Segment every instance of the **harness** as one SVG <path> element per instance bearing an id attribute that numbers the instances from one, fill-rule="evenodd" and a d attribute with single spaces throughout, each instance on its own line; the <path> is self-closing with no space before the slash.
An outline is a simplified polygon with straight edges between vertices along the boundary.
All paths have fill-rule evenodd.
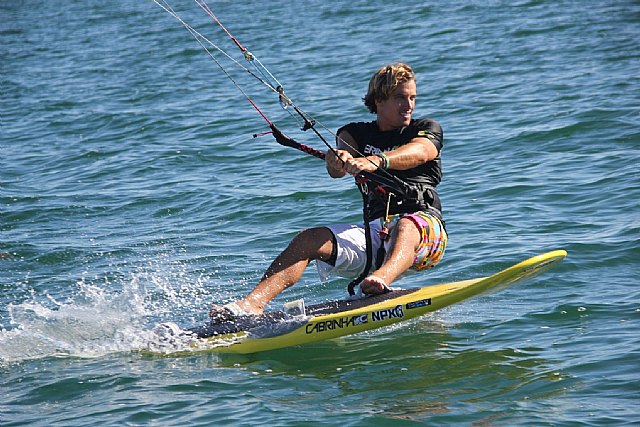
<path id="1" fill-rule="evenodd" d="M 374 259 L 370 222 L 370 204 L 373 197 L 382 197 L 386 198 L 386 208 L 385 219 L 382 229 L 378 232 L 382 240 L 386 242 L 390 237 L 389 231 L 387 225 L 390 221 L 390 217 L 389 213 L 392 197 L 397 196 L 394 192 L 376 183 L 370 188 L 371 181 L 363 176 L 356 177 L 356 184 L 361 194 L 363 202 L 363 216 L 365 232 L 366 252 L 366 261 L 365 266 L 360 275 L 350 282 L 347 288 L 349 295 L 354 296 L 356 287 L 367 277 L 375 259 L 375 265 L 377 269 L 383 264 L 386 253 L 384 244 L 380 245 Z M 422 185 L 412 185 L 398 179 L 402 186 L 396 189 L 404 195 L 403 200 L 411 199 L 417 200 L 421 206 L 431 207 L 434 200 L 433 187 Z"/>

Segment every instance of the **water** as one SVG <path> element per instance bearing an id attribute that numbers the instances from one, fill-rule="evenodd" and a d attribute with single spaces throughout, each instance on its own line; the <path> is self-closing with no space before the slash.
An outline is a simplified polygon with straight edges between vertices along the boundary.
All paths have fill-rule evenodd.
<path id="1" fill-rule="evenodd" d="M 276 75 L 292 99 L 333 132 L 347 121 L 372 119 L 360 102 L 370 73 L 385 63 L 402 60 L 412 64 L 418 75 L 419 100 L 416 115 L 437 118 L 445 129 L 444 182 L 440 187 L 451 240 L 443 263 L 432 271 L 404 276 L 399 285 L 414 286 L 486 275 L 539 252 L 564 247 L 570 256 L 551 272 L 524 285 L 461 304 L 401 326 L 327 342 L 247 356 L 195 355 L 145 356 L 137 351 L 152 342 L 151 328 L 168 319 L 186 326 L 203 323 L 211 301 L 228 301 L 250 290 L 270 261 L 302 227 L 360 219 L 360 199 L 349 180 L 330 180 L 318 160 L 252 134 L 266 130 L 264 121 L 178 22 L 150 1 L 50 2 L 26 0 L 0 3 L 1 146 L 0 165 L 0 425 L 509 425 L 627 425 L 640 423 L 639 251 L 640 69 L 640 5 L 633 1 L 561 1 L 388 3 L 381 1 L 328 1 L 210 2 L 222 22 Z M 240 84 L 282 130 L 321 150 L 322 144 L 279 107 L 276 97 L 245 73 L 229 67 Z M 311 303 L 344 296 L 344 280 L 318 284 L 311 268 L 301 282 L 273 304 L 302 297 Z M 182 1 L 171 3 L 187 21 L 235 56 L 236 48 L 193 2 Z"/>

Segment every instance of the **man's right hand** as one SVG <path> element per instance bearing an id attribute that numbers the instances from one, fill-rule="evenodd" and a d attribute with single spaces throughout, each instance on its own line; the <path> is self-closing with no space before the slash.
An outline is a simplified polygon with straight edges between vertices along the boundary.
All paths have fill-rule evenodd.
<path id="1" fill-rule="evenodd" d="M 337 149 L 335 150 L 328 150 L 325 157 L 326 167 L 328 172 L 331 177 L 336 178 L 344 177 L 347 173 L 345 166 L 349 160 L 354 157 L 346 150 Z"/>

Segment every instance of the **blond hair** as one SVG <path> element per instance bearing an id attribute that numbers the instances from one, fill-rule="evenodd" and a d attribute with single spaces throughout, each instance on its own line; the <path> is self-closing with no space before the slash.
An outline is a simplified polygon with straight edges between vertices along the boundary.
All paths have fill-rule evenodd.
<path id="1" fill-rule="evenodd" d="M 374 73 L 369 82 L 368 91 L 363 98 L 364 103 L 372 114 L 377 112 L 376 101 L 383 101 L 389 98 L 390 94 L 397 88 L 399 84 L 415 79 L 414 73 L 411 67 L 404 63 L 397 63 L 384 66 Z"/>

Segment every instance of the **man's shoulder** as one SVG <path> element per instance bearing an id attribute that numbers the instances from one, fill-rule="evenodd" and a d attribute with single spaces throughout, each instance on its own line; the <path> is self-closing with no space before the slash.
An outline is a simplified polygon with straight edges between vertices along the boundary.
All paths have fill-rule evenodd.
<path id="1" fill-rule="evenodd" d="M 407 133 L 409 137 L 421 137 L 429 139 L 436 147 L 439 152 L 442 149 L 444 141 L 444 137 L 442 128 L 438 122 L 433 119 L 426 118 L 412 120 Z"/>
<path id="2" fill-rule="evenodd" d="M 412 119 L 410 126 L 414 127 L 420 130 L 426 130 L 436 132 L 442 132 L 442 128 L 440 124 L 435 120 L 431 118 L 420 118 L 416 119 Z"/>
<path id="3" fill-rule="evenodd" d="M 376 128 L 374 120 L 370 122 L 352 122 L 347 124 L 343 126 L 338 130 L 338 134 L 343 131 L 346 131 L 351 134 L 360 132 L 365 131 Z"/>

